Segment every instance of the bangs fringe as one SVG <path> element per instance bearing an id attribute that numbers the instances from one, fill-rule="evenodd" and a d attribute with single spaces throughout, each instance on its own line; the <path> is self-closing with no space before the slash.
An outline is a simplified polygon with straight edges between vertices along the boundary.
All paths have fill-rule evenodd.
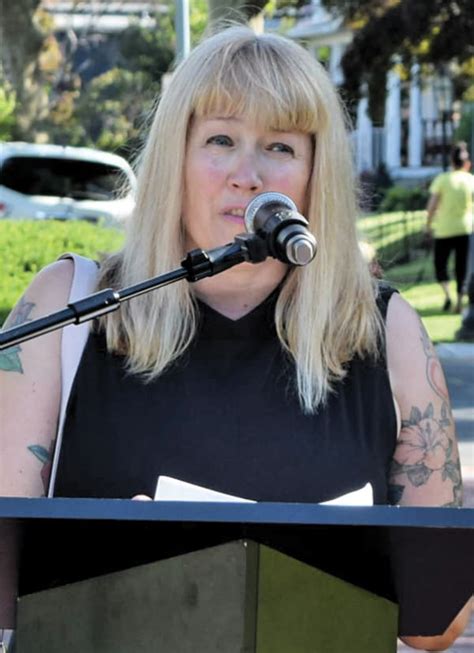
<path id="1" fill-rule="evenodd" d="M 213 115 L 228 117 L 239 115 L 249 115 L 256 123 L 276 131 L 297 131 L 305 133 L 316 133 L 324 121 L 321 116 L 323 112 L 321 103 L 314 104 L 314 86 L 301 67 L 301 75 L 295 79 L 295 68 L 287 68 L 281 58 L 275 58 L 271 42 L 250 42 L 235 52 L 229 48 L 224 52 L 224 56 L 214 57 L 206 71 L 206 75 L 197 86 L 193 100 L 194 114 L 198 117 Z"/>

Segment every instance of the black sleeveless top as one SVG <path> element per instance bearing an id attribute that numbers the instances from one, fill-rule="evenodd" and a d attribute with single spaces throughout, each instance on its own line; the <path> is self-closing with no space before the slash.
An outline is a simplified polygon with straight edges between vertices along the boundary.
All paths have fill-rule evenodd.
<path id="1" fill-rule="evenodd" d="M 373 486 L 375 503 L 387 503 L 387 475 L 396 440 L 396 417 L 384 357 L 376 363 L 356 357 L 348 366 L 346 378 L 336 385 L 325 406 L 314 415 L 303 415 L 296 395 L 294 365 L 279 343 L 273 320 L 276 297 L 276 292 L 251 313 L 234 322 L 200 303 L 201 321 L 197 337 L 188 351 L 159 378 L 149 384 L 125 371 L 123 358 L 107 352 L 103 333 L 92 333 L 87 342 L 70 395 L 55 486 L 55 496 L 78 497 L 129 498 L 137 494 L 154 495 L 158 476 L 164 475 L 244 498 L 262 501 L 301 502 L 322 502 L 363 487 L 369 481 Z M 384 315 L 392 289 L 384 289 L 378 305 Z"/>

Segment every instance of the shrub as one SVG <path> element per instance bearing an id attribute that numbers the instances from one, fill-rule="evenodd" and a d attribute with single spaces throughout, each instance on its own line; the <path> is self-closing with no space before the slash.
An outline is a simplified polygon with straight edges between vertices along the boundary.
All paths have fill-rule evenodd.
<path id="1" fill-rule="evenodd" d="M 376 170 L 370 170 L 362 171 L 359 178 L 360 198 L 360 204 L 362 212 L 372 212 L 378 210 L 388 190 L 393 184 L 392 180 L 384 164 L 383 163 L 378 166 Z"/>
<path id="2" fill-rule="evenodd" d="M 2 249 L 2 264 L 0 270 L 0 326 L 11 309 L 39 270 L 55 260 L 62 254 L 69 251 L 93 258 L 100 258 L 101 254 L 119 249 L 123 241 L 123 233 L 119 230 L 81 221 L 58 222 L 50 220 L 29 221 L 0 219 L 0 241 Z"/>
<path id="3" fill-rule="evenodd" d="M 421 210 L 425 208 L 428 200 L 429 192 L 424 188 L 420 187 L 408 188 L 401 186 L 394 186 L 387 190 L 379 208 L 381 212 L 410 211 Z"/>

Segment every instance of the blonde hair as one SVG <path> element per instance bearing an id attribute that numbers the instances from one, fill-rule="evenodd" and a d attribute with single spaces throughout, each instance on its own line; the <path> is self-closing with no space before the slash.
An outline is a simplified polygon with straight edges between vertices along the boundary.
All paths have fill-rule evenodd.
<path id="1" fill-rule="evenodd" d="M 325 401 L 334 381 L 344 377 L 346 363 L 355 355 L 377 355 L 381 325 L 375 302 L 375 291 L 365 262 L 359 250 L 356 229 L 356 207 L 352 161 L 344 114 L 338 97 L 323 67 L 302 47 L 280 36 L 269 34 L 257 35 L 246 27 L 232 27 L 204 40 L 176 70 L 157 107 L 146 144 L 140 158 L 136 209 L 129 224 L 125 249 L 105 262 L 100 285 L 125 286 L 178 267 L 184 253 L 184 234 L 180 217 L 183 193 L 183 173 L 188 129 L 192 116 L 245 114 L 275 129 L 296 130 L 313 135 L 316 143 L 312 173 L 308 191 L 308 221 L 320 245 L 316 261 L 303 268 L 293 269 L 287 276 L 277 302 L 275 313 L 278 337 L 295 360 L 299 398 L 303 411 L 312 412 Z M 126 352 L 129 370 L 153 380 L 188 347 L 196 333 L 196 308 L 189 283 L 179 283 L 135 299 L 104 320 L 109 350 Z"/>

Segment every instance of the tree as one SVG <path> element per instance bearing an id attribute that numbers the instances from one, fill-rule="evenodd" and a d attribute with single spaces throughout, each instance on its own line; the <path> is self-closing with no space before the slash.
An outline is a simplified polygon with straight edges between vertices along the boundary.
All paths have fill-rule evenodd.
<path id="1" fill-rule="evenodd" d="M 3 87 L 9 86 L 15 93 L 16 98 L 15 111 L 15 124 L 12 128 L 14 136 L 23 137 L 28 134 L 33 123 L 48 111 L 48 82 L 54 73 L 54 69 L 59 66 L 61 57 L 57 43 L 52 33 L 53 25 L 48 15 L 40 7 L 40 0 L 0 0 L 0 41 L 3 45 L 0 49 L 0 82 Z"/>
<path id="2" fill-rule="evenodd" d="M 473 58 L 472 35 L 474 31 L 474 14 L 471 0 L 431 0 L 427 2 L 414 2 L 410 0 L 323 0 L 324 5 L 330 10 L 342 14 L 355 31 L 355 35 L 342 60 L 345 82 L 343 89 L 350 104 L 359 98 L 362 84 L 367 82 L 369 93 L 369 112 L 374 122 L 379 124 L 383 123 L 386 80 L 387 74 L 392 65 L 394 55 L 398 54 L 408 71 L 415 57 L 419 62 L 436 68 L 449 64 L 459 67 L 460 73 L 457 77 L 457 94 L 462 94 L 472 81 L 472 77 L 462 74 L 462 65 Z"/>
<path id="3" fill-rule="evenodd" d="M 0 86 L 0 141 L 8 140 L 12 135 L 15 122 L 14 114 L 16 105 L 16 95 L 6 83 L 4 86 Z"/>
<path id="4" fill-rule="evenodd" d="M 157 20 L 157 27 L 153 30 L 141 28 L 137 25 L 132 26 L 125 30 L 121 36 L 120 43 L 121 67 L 134 72 L 139 71 L 147 75 L 153 80 L 159 83 L 163 74 L 167 72 L 174 59 L 174 32 L 172 18 L 169 14 Z"/>
<path id="5" fill-rule="evenodd" d="M 73 144 L 92 145 L 102 149 L 116 151 L 128 157 L 140 146 L 141 135 L 161 86 L 162 76 L 170 69 L 175 57 L 174 6 L 170 1 L 169 12 L 155 15 L 156 24 L 153 29 L 132 25 L 119 35 L 119 56 L 115 67 L 85 84 L 73 102 L 70 93 L 63 93 L 62 102 L 50 116 L 49 132 L 57 142 L 69 142 Z M 192 41 L 197 40 L 201 36 L 207 21 L 207 0 L 196 0 L 191 4 L 190 21 Z"/>

